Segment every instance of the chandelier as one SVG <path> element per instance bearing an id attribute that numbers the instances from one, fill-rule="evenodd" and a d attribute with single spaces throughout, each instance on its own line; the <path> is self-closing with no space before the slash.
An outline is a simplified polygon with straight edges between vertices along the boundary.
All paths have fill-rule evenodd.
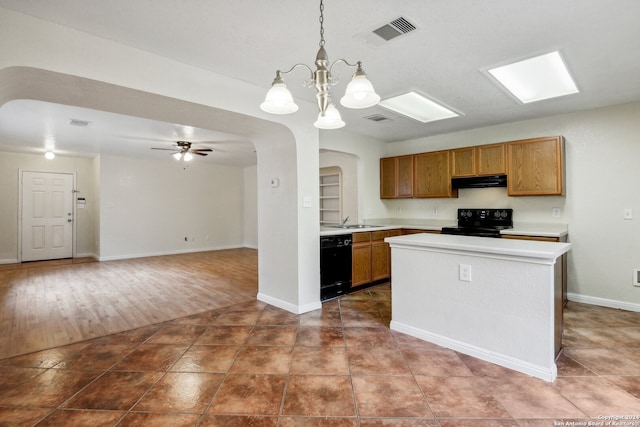
<path id="1" fill-rule="evenodd" d="M 343 63 L 348 66 L 357 68 L 351 80 L 347 87 L 344 95 L 339 102 L 346 107 L 356 109 L 367 108 L 375 105 L 380 101 L 380 97 L 375 91 L 372 84 L 367 78 L 360 61 L 355 64 L 350 63 L 343 59 L 336 60 L 329 67 L 329 59 L 325 49 L 324 30 L 324 9 L 323 0 L 320 0 L 320 40 L 315 62 L 316 70 L 302 63 L 296 64 L 287 71 L 277 70 L 272 85 L 260 107 L 263 111 L 274 114 L 289 114 L 297 111 L 298 107 L 295 103 L 291 94 L 284 82 L 282 76 L 290 73 L 298 67 L 306 67 L 311 74 L 310 80 L 303 84 L 308 87 L 315 87 L 319 114 L 314 126 L 323 129 L 335 129 L 346 126 L 331 98 L 329 87 L 338 84 L 338 78 L 332 76 L 331 72 L 336 63 Z"/>

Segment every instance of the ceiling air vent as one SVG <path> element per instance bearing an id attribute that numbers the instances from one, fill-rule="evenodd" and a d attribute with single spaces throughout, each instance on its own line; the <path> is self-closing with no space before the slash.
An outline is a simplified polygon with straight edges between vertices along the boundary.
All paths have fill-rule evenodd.
<path id="1" fill-rule="evenodd" d="M 365 119 L 370 120 L 376 122 L 380 122 L 391 121 L 392 119 L 388 117 L 381 114 L 375 114 L 373 115 L 372 115 L 364 117 Z"/>
<path id="2" fill-rule="evenodd" d="M 416 30 L 416 26 L 403 17 L 400 17 L 380 27 L 372 31 L 377 35 L 386 41 L 389 41 L 401 35 L 406 34 L 412 31 Z"/>
<path id="3" fill-rule="evenodd" d="M 405 17 L 399 17 L 383 25 L 373 29 L 368 30 L 355 36 L 355 38 L 359 39 L 368 45 L 373 46 L 379 46 L 389 41 L 411 32 L 418 28 Z"/>
<path id="4" fill-rule="evenodd" d="M 91 122 L 87 121 L 76 119 L 70 119 L 69 124 L 71 126 L 85 127 L 89 125 L 90 123 Z"/>

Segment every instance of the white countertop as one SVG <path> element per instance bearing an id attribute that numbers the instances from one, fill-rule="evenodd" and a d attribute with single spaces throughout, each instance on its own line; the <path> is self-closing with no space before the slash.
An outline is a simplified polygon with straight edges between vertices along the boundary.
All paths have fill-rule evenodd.
<path id="1" fill-rule="evenodd" d="M 457 220 L 431 220 L 393 219 L 383 221 L 379 220 L 375 227 L 357 228 L 347 228 L 347 229 L 325 226 L 321 226 L 320 232 L 320 236 L 348 234 L 357 232 L 387 230 L 402 228 L 409 229 L 421 229 L 427 231 L 439 231 L 444 227 L 452 227 L 457 225 Z M 506 230 L 502 230 L 500 234 L 509 235 L 535 236 L 546 237 L 555 237 L 559 238 L 568 235 L 568 228 L 567 224 L 557 223 L 515 223 L 514 228 Z"/>
<path id="2" fill-rule="evenodd" d="M 554 260 L 571 249 L 570 243 L 490 238 L 470 236 L 448 235 L 425 233 L 385 238 L 385 241 L 389 243 L 392 248 L 397 247 L 430 248 L 449 251 L 471 252 L 503 256 L 512 256 L 550 260 Z"/>

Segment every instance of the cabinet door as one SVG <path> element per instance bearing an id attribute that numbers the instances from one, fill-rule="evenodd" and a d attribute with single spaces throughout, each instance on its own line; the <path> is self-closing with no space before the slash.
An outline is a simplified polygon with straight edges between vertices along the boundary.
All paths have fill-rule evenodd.
<path id="1" fill-rule="evenodd" d="M 361 285 L 367 284 L 371 282 L 371 245 L 370 241 L 365 243 L 354 243 L 352 247 L 352 282 L 351 286 L 354 287 Z"/>
<path id="2" fill-rule="evenodd" d="M 506 144 L 500 143 L 501 144 L 496 144 L 477 146 L 477 175 L 500 175 L 506 173 Z"/>
<path id="3" fill-rule="evenodd" d="M 409 198 L 413 196 L 413 155 L 401 156 L 380 159 L 380 198 Z"/>
<path id="4" fill-rule="evenodd" d="M 380 198 L 396 198 L 396 169 L 397 163 L 396 158 L 380 158 Z"/>
<path id="5" fill-rule="evenodd" d="M 449 150 L 425 153 L 414 155 L 414 197 L 457 197 L 457 192 L 452 192 L 449 162 Z"/>
<path id="6" fill-rule="evenodd" d="M 388 244 L 383 241 L 375 241 L 377 242 L 372 242 L 371 247 L 372 264 L 371 281 L 375 281 L 383 279 L 388 279 L 390 276 L 390 249 Z"/>
<path id="7" fill-rule="evenodd" d="M 400 198 L 409 198 L 413 196 L 413 155 L 409 156 L 404 156 L 396 157 L 397 185 L 396 196 Z"/>
<path id="8" fill-rule="evenodd" d="M 387 229 L 382 231 L 371 232 L 371 254 L 372 258 L 371 263 L 371 278 L 372 282 L 377 280 L 388 279 L 390 276 L 390 246 L 383 240 L 387 237 L 389 237 L 390 233 Z"/>
<path id="9" fill-rule="evenodd" d="M 508 174 L 508 195 L 513 196 L 563 195 L 563 137 L 551 137 L 509 142 L 507 146 Z"/>
<path id="10" fill-rule="evenodd" d="M 456 177 L 472 176 L 476 174 L 476 151 L 475 147 L 467 147 L 463 148 L 455 149 L 450 150 L 452 171 L 451 176 Z"/>

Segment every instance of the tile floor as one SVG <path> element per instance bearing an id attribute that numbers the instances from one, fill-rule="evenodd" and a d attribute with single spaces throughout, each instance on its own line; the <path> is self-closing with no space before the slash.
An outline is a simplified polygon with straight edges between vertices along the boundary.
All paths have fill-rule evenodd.
<path id="1" fill-rule="evenodd" d="M 640 425 L 640 314 L 569 302 L 566 312 L 565 348 L 559 360 L 559 378 L 551 384 L 389 330 L 390 290 L 388 283 L 325 303 L 322 310 L 297 316 L 259 302 L 245 303 L 89 341 L 0 361 L 0 426 L 197 426 L 424 426 L 459 427 L 593 425 L 607 416 L 630 417 L 623 425 Z"/>

